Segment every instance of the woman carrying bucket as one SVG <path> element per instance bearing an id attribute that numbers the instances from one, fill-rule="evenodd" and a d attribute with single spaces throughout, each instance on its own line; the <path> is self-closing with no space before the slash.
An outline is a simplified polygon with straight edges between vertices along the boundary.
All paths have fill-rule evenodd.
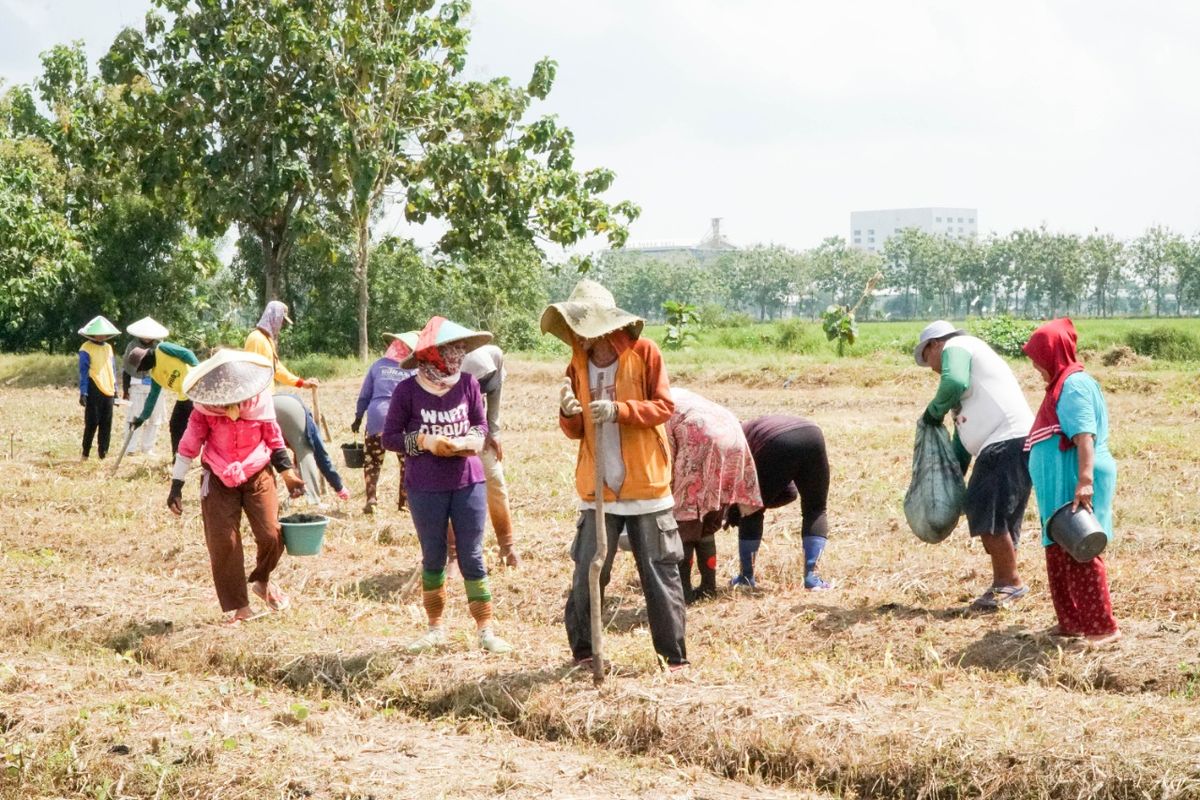
<path id="1" fill-rule="evenodd" d="M 200 496 L 206 543 L 218 598 L 223 612 L 232 612 L 225 622 L 234 626 L 253 616 L 248 600 L 247 585 L 271 610 L 282 610 L 290 604 L 286 595 L 269 580 L 283 550 L 278 514 L 278 495 L 272 466 L 281 476 L 292 498 L 304 494 L 304 482 L 294 471 L 274 415 L 270 389 L 275 369 L 270 359 L 240 350 L 223 350 L 190 370 L 182 389 L 195 405 L 178 450 L 167 505 L 174 514 L 181 515 L 183 482 L 195 456 L 201 455 Z M 256 566 L 247 579 L 244 569 L 240 524 L 243 511 L 249 521 L 257 547 Z"/>
<path id="2" fill-rule="evenodd" d="M 423 600 L 428 620 L 428 632 L 408 646 L 409 652 L 419 652 L 443 645 L 447 639 L 442 627 L 447 556 L 447 526 L 452 523 L 457 536 L 457 561 L 464 580 L 470 612 L 477 625 L 480 647 L 494 653 L 511 652 L 512 646 L 494 633 L 492 626 L 492 602 L 483 555 L 483 535 L 487 509 L 483 467 L 479 455 L 488 431 L 482 395 L 476 378 L 460 371 L 465 353 L 492 340 L 490 332 L 475 332 L 441 317 L 433 317 L 420 332 L 414 350 L 400 366 L 416 370 L 416 377 L 399 383 L 391 399 L 381 435 L 384 448 L 405 454 L 404 482 L 410 509 L 421 547 Z"/>
<path id="3" fill-rule="evenodd" d="M 1046 393 L 1024 448 L 1029 452 L 1029 469 L 1037 499 L 1047 561 L 1048 583 L 1059 624 L 1050 632 L 1063 637 L 1084 638 L 1094 646 L 1114 642 L 1122 636 L 1113 615 L 1104 560 L 1098 555 L 1081 563 L 1050 537 L 1051 519 L 1062 506 L 1090 509 L 1109 539 L 1113 530 L 1113 502 L 1116 486 L 1117 468 L 1108 446 L 1108 412 L 1099 384 L 1085 372 L 1076 352 L 1076 333 L 1071 320 L 1064 318 L 1045 323 L 1035 331 L 1023 348 L 1046 383 Z"/>
<path id="4" fill-rule="evenodd" d="M 401 362 L 411 354 L 417 339 L 417 333 L 413 331 L 401 334 L 385 333 L 384 336 L 392 340 L 385 354 L 372 364 L 363 381 L 357 401 L 355 417 L 350 430 L 358 434 L 365 415 L 366 423 L 364 446 L 365 513 L 373 515 L 377 500 L 377 486 L 384 460 L 382 433 L 390 402 L 396 386 L 413 375 L 415 371 L 401 367 Z M 404 487 L 404 452 L 397 452 L 400 470 L 397 510 L 404 510 L 407 500 Z"/>

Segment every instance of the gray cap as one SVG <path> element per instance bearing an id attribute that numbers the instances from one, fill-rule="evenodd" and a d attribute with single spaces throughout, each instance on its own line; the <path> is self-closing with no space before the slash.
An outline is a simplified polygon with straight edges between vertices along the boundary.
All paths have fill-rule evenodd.
<path id="1" fill-rule="evenodd" d="M 922 331 L 914 351 L 914 359 L 917 365 L 923 367 L 929 366 L 924 357 L 924 350 L 927 344 L 931 341 L 947 338 L 952 336 L 966 334 L 964 330 L 955 328 L 950 322 L 943 320 L 937 320 L 926 326 Z"/>

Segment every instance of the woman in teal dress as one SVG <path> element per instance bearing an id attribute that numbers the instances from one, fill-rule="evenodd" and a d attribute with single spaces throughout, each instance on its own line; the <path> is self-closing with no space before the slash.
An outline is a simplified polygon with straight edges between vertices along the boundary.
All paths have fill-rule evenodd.
<path id="1" fill-rule="evenodd" d="M 1035 331 L 1023 349 L 1047 383 L 1046 393 L 1025 446 L 1030 453 L 1029 469 L 1037 499 L 1046 555 L 1049 587 L 1058 620 L 1054 634 L 1067 637 L 1083 637 L 1093 644 L 1107 644 L 1122 636 L 1113 615 L 1104 560 L 1099 556 L 1081 564 L 1048 537 L 1047 524 L 1054 512 L 1066 504 L 1091 508 L 1110 540 L 1113 534 L 1113 504 L 1118 469 L 1108 447 L 1109 424 L 1106 405 L 1099 384 L 1086 372 L 1076 353 L 1076 332 L 1070 319 L 1064 318 L 1045 323 Z"/>

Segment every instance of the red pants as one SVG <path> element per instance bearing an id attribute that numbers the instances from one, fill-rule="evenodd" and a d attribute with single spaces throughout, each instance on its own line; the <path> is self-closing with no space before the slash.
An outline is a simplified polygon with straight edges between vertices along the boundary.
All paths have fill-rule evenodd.
<path id="1" fill-rule="evenodd" d="M 1111 634 L 1119 627 L 1113 615 L 1104 560 L 1099 556 L 1086 563 L 1079 563 L 1057 544 L 1045 548 L 1049 589 L 1062 633 L 1089 636 Z"/>
<path id="2" fill-rule="evenodd" d="M 201 471 L 201 506 L 206 540 L 216 590 L 222 611 L 232 611 L 248 606 L 247 583 L 266 582 L 284 552 L 278 516 L 278 500 L 274 473 L 268 465 L 235 489 L 228 487 L 206 468 Z M 240 527 L 243 511 L 247 517 L 256 542 L 256 564 L 252 573 L 246 577 Z"/>

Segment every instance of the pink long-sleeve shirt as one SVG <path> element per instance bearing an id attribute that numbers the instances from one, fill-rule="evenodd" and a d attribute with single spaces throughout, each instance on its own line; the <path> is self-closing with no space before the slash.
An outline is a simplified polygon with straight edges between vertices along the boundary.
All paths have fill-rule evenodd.
<path id="1" fill-rule="evenodd" d="M 178 454 L 191 460 L 203 451 L 202 462 L 229 487 L 240 485 L 241 481 L 229 482 L 238 473 L 227 470 L 231 464 L 240 463 L 243 480 L 254 475 L 269 463 L 272 452 L 286 447 L 280 428 L 274 419 L 254 420 L 242 418 L 235 421 L 225 416 L 208 415 L 197 409 L 191 412 L 187 428 L 179 444 Z"/>

